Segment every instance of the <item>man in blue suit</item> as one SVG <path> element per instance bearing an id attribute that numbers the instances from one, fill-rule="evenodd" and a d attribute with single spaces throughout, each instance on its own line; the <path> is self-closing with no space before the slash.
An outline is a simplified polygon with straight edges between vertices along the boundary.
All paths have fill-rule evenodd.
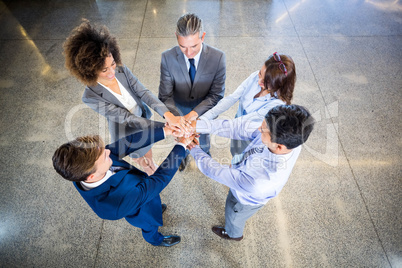
<path id="1" fill-rule="evenodd" d="M 166 207 L 161 201 L 159 194 L 171 180 L 185 156 L 186 146 L 191 142 L 192 138 L 181 138 L 164 161 L 153 175 L 149 176 L 145 173 L 125 162 L 122 158 L 134 151 L 165 138 L 165 135 L 174 135 L 171 129 L 165 128 L 150 128 L 138 133 L 132 134 L 109 145 L 105 146 L 100 136 L 91 136 L 81 137 L 62 145 L 56 150 L 52 159 L 54 168 L 63 178 L 74 182 L 75 187 L 87 203 L 100 218 L 110 220 L 116 220 L 124 218 L 131 224 L 142 229 L 142 234 L 145 240 L 152 245 L 169 247 L 180 243 L 180 236 L 164 236 L 158 232 L 158 228 L 163 225 L 162 214 Z"/>

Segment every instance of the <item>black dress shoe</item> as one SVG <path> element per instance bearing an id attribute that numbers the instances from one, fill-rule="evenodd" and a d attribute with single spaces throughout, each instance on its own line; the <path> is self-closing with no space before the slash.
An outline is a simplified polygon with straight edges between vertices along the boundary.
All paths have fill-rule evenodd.
<path id="1" fill-rule="evenodd" d="M 233 238 L 229 237 L 229 236 L 223 227 L 215 226 L 213 228 L 212 226 L 212 231 L 219 236 L 224 239 L 237 241 L 241 241 L 243 238 L 243 236 L 237 238 Z"/>
<path id="2" fill-rule="evenodd" d="M 182 172 L 186 167 L 189 163 L 190 161 L 190 157 L 188 154 L 182 161 L 179 167 L 179 171 Z"/>
<path id="3" fill-rule="evenodd" d="M 185 166 L 185 160 L 184 158 L 179 167 L 179 171 L 182 172 L 185 168 L 186 164 Z"/>
<path id="4" fill-rule="evenodd" d="M 173 246 L 179 243 L 180 243 L 181 240 L 180 236 L 175 236 L 171 235 L 173 236 L 164 236 L 164 238 L 161 244 L 157 246 L 169 247 Z"/>
<path id="5" fill-rule="evenodd" d="M 162 213 L 164 213 L 167 207 L 167 205 L 166 204 L 162 204 Z"/>

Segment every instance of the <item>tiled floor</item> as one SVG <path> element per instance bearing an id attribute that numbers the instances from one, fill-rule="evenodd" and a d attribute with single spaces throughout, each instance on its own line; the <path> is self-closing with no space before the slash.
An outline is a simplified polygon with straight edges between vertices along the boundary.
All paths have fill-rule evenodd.
<path id="1" fill-rule="evenodd" d="M 4 1 L 0 2 L 0 165 L 0 267 L 402 267 L 401 157 L 402 45 L 402 2 L 393 0 L 337 0 L 249 0 L 195 1 L 171 0 L 133 1 L 129 0 L 21 1 Z M 194 12 L 204 19 L 207 43 L 223 50 L 227 57 L 227 96 L 254 71 L 259 69 L 268 55 L 276 51 L 291 55 L 296 63 L 298 78 L 293 102 L 308 107 L 318 121 L 316 128 L 306 145 L 284 190 L 247 223 L 244 240 L 240 242 L 223 241 L 211 232 L 210 227 L 224 222 L 224 204 L 227 188 L 203 176 L 194 165 L 182 173 L 178 173 L 161 195 L 168 207 L 161 232 L 182 235 L 182 243 L 171 248 L 152 247 L 143 240 L 139 229 L 134 228 L 125 221 L 106 221 L 99 219 L 82 199 L 72 185 L 59 177 L 52 168 L 51 157 L 57 146 L 77 136 L 98 133 L 104 137 L 108 135 L 105 120 L 80 102 L 84 87 L 64 69 L 62 45 L 69 32 L 80 23 L 82 16 L 96 23 L 106 24 L 117 38 L 122 50 L 123 61 L 148 88 L 158 94 L 160 54 L 175 44 L 175 20 L 185 12 Z M 215 139 L 211 154 L 222 162 L 230 156 L 227 139 Z M 154 145 L 155 160 L 160 163 L 173 144 L 172 139 Z M 236 106 L 220 116 L 233 118 Z"/>

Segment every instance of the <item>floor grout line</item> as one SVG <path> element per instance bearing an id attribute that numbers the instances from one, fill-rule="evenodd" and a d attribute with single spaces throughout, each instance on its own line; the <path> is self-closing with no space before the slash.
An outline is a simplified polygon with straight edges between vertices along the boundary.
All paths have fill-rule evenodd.
<path id="1" fill-rule="evenodd" d="M 146 5 L 144 11 L 143 17 L 140 29 L 140 31 L 139 35 L 137 39 L 138 40 L 133 63 L 131 70 L 134 70 L 135 65 L 137 57 L 137 56 L 139 49 L 140 41 L 142 37 L 142 34 L 145 20 L 146 12 L 148 7 L 148 3 L 149 3 L 147 0 Z"/>
<path id="2" fill-rule="evenodd" d="M 94 262 L 94 266 L 92 267 L 96 268 L 98 258 L 100 249 L 101 242 L 103 234 L 103 229 L 105 220 L 102 220 L 101 228 L 100 231 L 100 235 L 98 241 L 98 243 L 96 247 L 96 253 Z"/>

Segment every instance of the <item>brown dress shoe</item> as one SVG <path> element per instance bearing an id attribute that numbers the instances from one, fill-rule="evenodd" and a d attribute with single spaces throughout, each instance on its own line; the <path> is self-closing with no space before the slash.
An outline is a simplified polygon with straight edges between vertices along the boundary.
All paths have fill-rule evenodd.
<path id="1" fill-rule="evenodd" d="M 212 231 L 219 236 L 224 239 L 232 240 L 237 241 L 241 241 L 243 238 L 243 236 L 237 238 L 233 238 L 229 237 L 229 236 L 223 227 L 215 226 L 213 228 L 212 226 Z"/>

